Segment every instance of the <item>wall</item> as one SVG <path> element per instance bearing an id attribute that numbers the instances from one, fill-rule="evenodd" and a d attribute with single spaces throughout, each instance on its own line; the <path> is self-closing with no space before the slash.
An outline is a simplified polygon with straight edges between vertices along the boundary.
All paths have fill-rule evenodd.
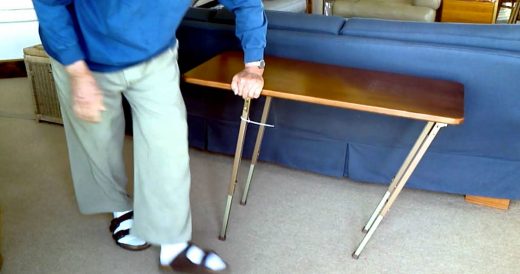
<path id="1" fill-rule="evenodd" d="M 23 59 L 23 48 L 40 43 L 38 32 L 38 24 L 31 0 L 18 0 L 14 1 L 10 0 L 0 0 L 0 60 Z"/>

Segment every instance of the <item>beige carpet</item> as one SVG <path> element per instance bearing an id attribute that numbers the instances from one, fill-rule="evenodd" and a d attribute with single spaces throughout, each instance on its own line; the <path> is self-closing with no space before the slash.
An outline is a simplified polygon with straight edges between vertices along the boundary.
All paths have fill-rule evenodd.
<path id="1" fill-rule="evenodd" d="M 237 202 L 233 208 L 227 242 L 217 241 L 232 158 L 191 149 L 192 189 L 192 205 L 195 241 L 220 252 L 228 260 L 235 274 L 308 273 L 502 273 L 520 274 L 520 203 L 513 202 L 510 210 L 503 211 L 466 204 L 461 196 L 405 189 L 394 208 L 383 222 L 359 260 L 354 260 L 349 256 L 362 237 L 361 228 L 385 190 L 383 186 L 321 176 L 265 163 L 258 164 L 255 183 L 247 206 L 242 208 Z M 131 252 L 120 249 L 112 242 L 108 229 L 109 215 L 81 216 L 77 210 L 72 189 L 64 136 L 62 127 L 30 120 L 32 105 L 28 82 L 24 79 L 0 80 L 0 206 L 3 210 L 1 252 L 5 258 L 2 273 L 64 273 L 158 273 L 158 247 L 141 252 Z M 128 165 L 131 163 L 131 140 L 129 137 L 126 148 Z"/>

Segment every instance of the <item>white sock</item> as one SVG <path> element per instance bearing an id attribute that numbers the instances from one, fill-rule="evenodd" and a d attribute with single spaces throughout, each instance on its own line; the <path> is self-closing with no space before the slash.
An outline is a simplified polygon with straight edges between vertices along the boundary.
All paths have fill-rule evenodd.
<path id="1" fill-rule="evenodd" d="M 146 241 L 143 240 L 133 235 L 129 234 L 118 241 L 120 243 L 129 245 L 138 246 L 146 244 Z M 114 234 L 121 230 L 129 229 L 132 227 L 133 223 L 133 219 L 128 219 L 130 220 L 123 221 L 116 229 L 113 233 Z M 113 212 L 114 219 L 115 218 L 117 218 L 131 211 L 129 210 L 130 211 L 118 212 Z"/>
<path id="2" fill-rule="evenodd" d="M 206 262 L 206 266 L 211 269 L 215 271 L 219 271 L 224 269 L 227 267 L 225 262 L 217 255 L 213 254 L 211 254 L 207 257 Z"/>
<path id="3" fill-rule="evenodd" d="M 178 255 L 186 248 L 187 244 L 186 242 L 184 243 L 161 245 L 160 262 L 163 265 L 169 265 L 175 258 Z M 220 257 L 214 254 L 210 254 L 206 260 L 206 267 L 216 271 L 222 270 L 226 268 L 226 264 L 224 262 Z M 205 254 L 203 250 L 196 246 L 192 245 L 186 254 L 187 258 L 195 264 L 201 264 L 203 258 Z"/>
<path id="4" fill-rule="evenodd" d="M 160 261 L 161 265 L 168 265 L 172 262 L 174 258 L 184 250 L 188 244 L 187 242 L 182 242 L 184 243 L 171 244 L 167 244 L 161 245 L 160 257 Z"/>
<path id="5" fill-rule="evenodd" d="M 113 211 L 113 216 L 114 218 L 118 218 L 123 215 L 131 211 L 132 210 L 127 210 L 129 211 L 114 212 Z"/>

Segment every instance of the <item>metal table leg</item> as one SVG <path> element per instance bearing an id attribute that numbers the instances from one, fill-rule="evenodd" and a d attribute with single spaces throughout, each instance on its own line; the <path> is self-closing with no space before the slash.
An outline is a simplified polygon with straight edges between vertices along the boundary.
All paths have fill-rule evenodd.
<path id="1" fill-rule="evenodd" d="M 265 128 L 265 124 L 267 120 L 270 108 L 271 101 L 272 97 L 268 96 L 266 98 L 262 115 L 259 129 L 257 135 L 256 141 L 249 171 L 245 187 L 241 201 L 241 204 L 244 205 L 247 203 L 247 199 L 249 190 L 253 175 L 255 166 L 257 162 L 260 153 L 260 149 L 262 141 Z"/>
<path id="2" fill-rule="evenodd" d="M 427 135 L 431 130 L 433 126 L 433 123 L 427 123 L 427 124 L 422 131 L 414 145 L 404 161 L 395 177 L 393 179 L 387 191 L 380 202 L 371 216 L 369 220 L 362 230 L 363 232 L 367 232 L 374 223 L 376 217 L 380 214 L 381 210 L 386 203 L 390 195 L 395 188 L 397 183 L 401 180 L 404 173 L 408 166 L 409 166 L 410 162 L 417 152 Z"/>
<path id="3" fill-rule="evenodd" d="M 358 259 L 361 253 L 379 225 L 388 212 L 407 182 L 414 170 L 441 128 L 446 126 L 446 124 L 433 122 L 428 122 L 418 139 L 416 143 L 410 152 L 391 185 L 381 201 L 376 208 L 374 213 L 365 227 L 368 228 L 367 233 L 355 251 L 352 255 L 353 259 Z"/>
<path id="4" fill-rule="evenodd" d="M 237 142 L 232 171 L 231 178 L 228 189 L 227 201 L 224 214 L 222 226 L 219 237 L 219 239 L 224 241 L 226 238 L 227 227 L 228 225 L 231 207 L 235 188 L 237 183 L 238 175 L 239 168 L 242 155 L 243 146 L 246 132 L 248 116 L 249 116 L 250 99 L 245 99 L 243 109 L 242 111 L 241 120 Z"/>

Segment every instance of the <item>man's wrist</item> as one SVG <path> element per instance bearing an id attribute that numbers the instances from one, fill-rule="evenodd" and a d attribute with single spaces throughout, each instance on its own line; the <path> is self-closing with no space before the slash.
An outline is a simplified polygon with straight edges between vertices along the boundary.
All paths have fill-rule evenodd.
<path id="1" fill-rule="evenodd" d="M 70 76 L 73 77 L 91 76 L 91 72 L 90 70 L 84 61 L 85 60 L 79 60 L 69 65 L 65 66 L 65 69 Z"/>
<path id="2" fill-rule="evenodd" d="M 244 65 L 247 67 L 256 67 L 260 69 L 264 69 L 265 67 L 265 62 L 263 59 L 261 60 L 250 62 L 248 62 Z"/>
<path id="3" fill-rule="evenodd" d="M 264 69 L 262 68 L 260 68 L 256 66 L 247 66 L 243 69 L 246 71 L 250 73 L 258 74 L 258 75 L 262 76 L 264 72 Z"/>
<path id="4" fill-rule="evenodd" d="M 251 73 L 254 73 L 262 76 L 264 71 L 265 63 L 265 61 L 263 60 L 258 60 L 260 61 L 249 62 L 245 64 L 245 70 Z"/>

